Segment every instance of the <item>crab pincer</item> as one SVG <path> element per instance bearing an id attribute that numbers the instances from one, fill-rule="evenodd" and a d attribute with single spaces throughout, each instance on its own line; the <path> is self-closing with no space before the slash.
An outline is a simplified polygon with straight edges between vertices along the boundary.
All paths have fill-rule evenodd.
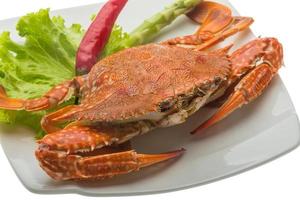
<path id="1" fill-rule="evenodd" d="M 235 83 L 239 81 L 237 85 L 234 88 L 234 90 L 225 103 L 219 108 L 217 112 L 200 126 L 191 133 L 193 134 L 199 132 L 204 129 L 209 127 L 221 120 L 230 114 L 238 108 L 252 101 L 258 97 L 269 84 L 274 76 L 282 65 L 283 59 L 283 51 L 282 46 L 277 39 L 273 38 L 258 38 L 245 45 L 239 49 L 231 55 L 232 67 L 232 74 L 229 80 L 229 85 Z"/>
<path id="2" fill-rule="evenodd" d="M 103 130 L 105 129 L 95 126 L 71 126 L 57 132 L 49 134 L 42 139 L 38 141 L 39 147 L 35 153 L 40 165 L 49 176 L 56 180 L 82 179 L 100 179 L 109 178 L 117 175 L 124 174 L 139 170 L 139 169 L 180 156 L 184 151 L 184 149 L 158 154 L 140 154 L 133 150 L 125 150 L 115 147 L 118 152 L 114 151 L 113 152 L 109 149 L 104 152 L 102 151 L 109 145 L 116 144 L 124 138 L 121 137 L 126 137 L 127 132 L 117 133 L 110 129 Z M 110 130 L 113 132 L 106 132 Z"/>

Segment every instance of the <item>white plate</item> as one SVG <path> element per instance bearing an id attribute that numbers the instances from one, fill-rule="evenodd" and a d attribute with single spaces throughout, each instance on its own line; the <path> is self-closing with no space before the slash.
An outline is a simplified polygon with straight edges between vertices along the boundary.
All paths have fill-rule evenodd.
<path id="1" fill-rule="evenodd" d="M 179 159 L 150 167 L 138 172 L 116 177 L 107 181 L 81 182 L 56 182 L 49 178 L 40 168 L 34 156 L 36 146 L 33 133 L 29 130 L 22 128 L 13 128 L 1 127 L 1 144 L 6 155 L 17 175 L 26 188 L 33 192 L 40 193 L 75 193 L 100 196 L 109 195 L 131 195 L 163 192 L 192 187 L 224 178 L 247 170 L 269 161 L 294 149 L 299 143 L 299 127 L 297 115 L 287 92 L 280 78 L 276 76 L 265 93 L 254 102 L 235 112 L 229 117 L 206 131 L 211 135 L 204 138 L 192 136 L 188 133 L 200 124 L 213 110 L 205 108 L 196 113 L 184 124 L 174 127 L 157 130 L 133 140 L 133 145 L 138 151 L 147 153 L 168 151 L 184 147 L 188 151 Z M 126 30 L 130 31 L 145 19 L 158 11 L 173 0 L 155 0 L 151 1 L 143 0 L 131 0 L 119 18 L 118 24 L 122 25 Z M 90 14 L 98 12 L 100 5 L 98 4 L 66 9 L 52 12 L 63 16 L 68 23 L 77 22 L 88 26 Z M 197 26 L 184 16 L 182 16 L 161 34 L 157 40 L 162 40 L 176 36 L 193 33 Z M 255 37 L 249 30 L 226 41 L 227 43 L 234 41 L 237 47 Z M 0 29 L 14 31 L 16 19 L 11 19 L 0 22 Z M 226 0 L 221 2 L 231 6 Z M 236 15 L 238 14 L 231 5 Z"/>

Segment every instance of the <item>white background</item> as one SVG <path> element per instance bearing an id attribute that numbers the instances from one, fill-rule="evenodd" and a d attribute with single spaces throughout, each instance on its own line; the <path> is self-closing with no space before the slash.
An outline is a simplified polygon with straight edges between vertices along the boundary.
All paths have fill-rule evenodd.
<path id="1" fill-rule="evenodd" d="M 129 197 L 121 197 L 125 199 L 138 199 L 143 198 L 144 200 L 156 198 L 159 199 L 197 199 L 242 199 L 246 200 L 263 199 L 300 199 L 299 189 L 300 181 L 300 147 L 292 152 L 278 159 L 257 168 L 233 177 L 206 185 L 198 187 L 170 193 L 152 195 Z M 269 36 L 277 37 L 283 44 L 285 49 L 285 67 L 280 70 L 280 74 L 290 94 L 298 113 L 300 113 L 300 48 L 300 33 L 299 29 L 300 23 L 300 11 L 296 1 L 288 0 L 283 1 L 257 0 L 245 1 L 247 0 L 231 0 L 231 2 L 241 15 L 254 17 L 256 21 L 252 26 L 252 29 L 256 35 Z M 31 193 L 25 189 L 15 175 L 6 158 L 1 148 L 0 151 L 0 199 L 52 199 L 61 200 L 70 199 L 74 200 L 79 199 L 86 199 L 87 197 L 73 194 L 61 195 L 39 195 Z M 46 8 L 57 9 L 99 2 L 102 0 L 10 0 L 8 1 L 0 0 L 0 19 L 4 19 L 22 15 L 40 8 Z M 111 199 L 117 199 L 112 197 Z"/>

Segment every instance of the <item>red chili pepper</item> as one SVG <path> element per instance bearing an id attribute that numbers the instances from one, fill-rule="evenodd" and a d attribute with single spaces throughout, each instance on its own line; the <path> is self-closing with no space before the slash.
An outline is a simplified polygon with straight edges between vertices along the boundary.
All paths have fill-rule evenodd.
<path id="1" fill-rule="evenodd" d="M 127 0 L 109 0 L 101 9 L 88 29 L 83 38 L 77 51 L 76 60 L 76 74 L 79 75 L 85 74 L 89 72 L 93 65 L 97 62 L 98 56 L 100 54 L 108 40 L 112 30 L 114 24 L 119 14 L 127 2 Z"/>

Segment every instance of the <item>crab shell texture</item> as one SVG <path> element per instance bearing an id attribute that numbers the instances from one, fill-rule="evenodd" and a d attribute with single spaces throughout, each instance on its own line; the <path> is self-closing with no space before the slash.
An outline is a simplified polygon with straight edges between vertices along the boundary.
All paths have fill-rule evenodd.
<path id="1" fill-rule="evenodd" d="M 180 47 L 157 44 L 149 44 L 147 45 L 127 49 L 112 55 L 98 62 L 92 69 L 86 78 L 84 86 L 81 89 L 81 103 L 78 108 L 77 112 L 72 113 L 72 119 L 78 120 L 114 123 L 147 120 L 157 123 L 161 126 L 169 126 L 183 122 L 188 116 L 197 110 L 208 100 L 209 96 L 219 88 L 228 78 L 231 71 L 229 58 L 225 55 L 190 50 Z M 178 119 L 178 114 L 181 115 Z"/>

